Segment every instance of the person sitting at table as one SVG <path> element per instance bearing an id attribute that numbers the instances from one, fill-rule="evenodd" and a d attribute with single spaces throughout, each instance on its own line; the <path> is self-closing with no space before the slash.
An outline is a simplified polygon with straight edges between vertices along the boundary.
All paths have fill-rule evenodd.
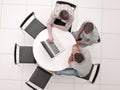
<path id="1" fill-rule="evenodd" d="M 73 45 L 72 50 L 72 52 L 69 58 L 68 62 L 71 67 L 72 68 L 68 68 L 64 70 L 60 71 L 56 71 L 55 74 L 58 75 L 65 75 L 72 76 L 81 77 L 85 77 L 90 71 L 92 66 L 91 57 L 91 56 L 88 50 L 84 48 L 80 48 L 78 44 L 74 44 L 76 45 Z"/>
<path id="2" fill-rule="evenodd" d="M 69 30 L 70 31 L 71 30 L 71 26 L 74 18 L 74 15 L 72 7 L 68 6 L 70 5 L 62 4 L 57 4 L 53 12 L 52 12 L 50 17 L 47 23 L 47 28 L 49 36 L 50 43 L 51 42 L 55 41 L 53 39 L 52 31 L 52 27 L 55 27 L 59 29 L 64 31 L 68 31 Z"/>
<path id="3" fill-rule="evenodd" d="M 72 32 L 73 36 L 74 36 L 77 43 L 80 44 L 81 47 L 84 47 L 89 46 L 95 43 L 100 42 L 100 37 L 96 27 L 91 21 L 85 21 L 81 26 L 79 30 L 75 32 Z"/>

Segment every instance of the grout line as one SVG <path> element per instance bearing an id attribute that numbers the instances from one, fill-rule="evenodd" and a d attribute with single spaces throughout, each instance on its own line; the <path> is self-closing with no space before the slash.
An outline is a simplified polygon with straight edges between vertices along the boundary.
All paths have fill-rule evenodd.
<path id="1" fill-rule="evenodd" d="M 1 28 L 2 20 L 2 0 L 1 0 L 0 9 L 0 30 L 1 32 Z"/>
<path id="2" fill-rule="evenodd" d="M 0 55 L 13 55 L 13 53 L 0 53 Z"/>
<path id="3" fill-rule="evenodd" d="M 101 40 L 103 40 L 103 35 L 102 37 L 103 33 L 103 0 L 101 0 Z M 100 66 L 99 75 L 100 73 L 99 84 L 99 90 L 101 90 L 101 73 L 102 75 L 101 71 L 101 67 Z M 100 51 L 100 64 L 102 64 L 102 41 L 101 43 L 100 46 L 101 44 Z"/>
<path id="4" fill-rule="evenodd" d="M 22 6 L 26 6 L 26 4 L 13 3 L 2 3 L 2 5 L 9 5 Z M 51 5 L 39 4 L 28 4 L 28 6 L 49 6 Z"/>
<path id="5" fill-rule="evenodd" d="M 6 80 L 11 81 L 22 81 L 22 80 L 10 79 L 0 79 L 1 80 L 5 80 L 8 81 Z"/>
<path id="6" fill-rule="evenodd" d="M 115 35 L 120 35 L 120 33 L 101 33 L 104 34 Z"/>
<path id="7" fill-rule="evenodd" d="M 102 8 L 105 10 L 120 10 L 120 9 L 110 8 Z"/>
<path id="8" fill-rule="evenodd" d="M 101 9 L 103 8 L 91 7 L 80 7 L 78 6 L 79 9 Z"/>

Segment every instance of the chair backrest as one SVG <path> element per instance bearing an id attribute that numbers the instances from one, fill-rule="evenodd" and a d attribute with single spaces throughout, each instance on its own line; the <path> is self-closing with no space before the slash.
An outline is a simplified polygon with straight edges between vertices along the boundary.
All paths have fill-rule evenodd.
<path id="1" fill-rule="evenodd" d="M 17 64 L 17 50 L 18 46 L 19 45 L 15 44 L 14 49 L 14 63 Z"/>
<path id="2" fill-rule="evenodd" d="M 30 46 L 20 46 L 17 44 L 15 44 L 14 51 L 14 63 L 17 64 L 21 63 L 24 64 L 22 63 L 27 64 L 31 64 L 36 63 L 36 61 L 33 55 L 32 47 Z"/>
<path id="3" fill-rule="evenodd" d="M 50 79 L 52 75 L 52 74 L 38 66 L 37 66 L 36 70 L 35 70 L 29 80 L 29 81 L 26 82 L 26 84 L 35 90 L 39 89 L 40 88 L 44 89 Z"/>
<path id="4" fill-rule="evenodd" d="M 100 68 L 100 64 L 92 64 L 92 66 L 91 70 L 87 76 L 81 78 L 88 80 L 90 83 L 94 83 L 98 75 L 99 70 Z"/>
<path id="5" fill-rule="evenodd" d="M 99 37 L 98 42 L 99 44 L 101 41 Z"/>
<path id="6" fill-rule="evenodd" d="M 24 30 L 30 35 L 34 38 L 36 38 L 36 37 L 42 30 L 46 29 L 46 26 L 36 18 L 34 12 L 33 12 L 27 16 L 25 20 L 24 20 L 20 26 L 21 29 Z M 28 22 L 29 22 L 29 23 L 28 24 Z M 26 24 L 27 24 L 27 25 L 26 26 Z"/>
<path id="7" fill-rule="evenodd" d="M 65 1 L 57 1 L 56 4 L 66 4 L 70 6 L 75 10 L 76 9 L 76 5 L 73 4 Z"/>

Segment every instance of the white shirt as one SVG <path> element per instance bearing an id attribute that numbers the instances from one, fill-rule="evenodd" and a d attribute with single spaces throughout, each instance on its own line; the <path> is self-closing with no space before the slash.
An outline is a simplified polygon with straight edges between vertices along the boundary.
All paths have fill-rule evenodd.
<path id="1" fill-rule="evenodd" d="M 71 63 L 71 67 L 77 70 L 78 73 L 80 77 L 84 77 L 85 76 L 90 72 L 92 65 L 91 56 L 88 50 L 84 48 L 83 50 L 83 47 L 80 51 L 84 56 L 85 59 L 83 59 L 85 60 L 80 63 L 77 63 L 74 59 Z"/>

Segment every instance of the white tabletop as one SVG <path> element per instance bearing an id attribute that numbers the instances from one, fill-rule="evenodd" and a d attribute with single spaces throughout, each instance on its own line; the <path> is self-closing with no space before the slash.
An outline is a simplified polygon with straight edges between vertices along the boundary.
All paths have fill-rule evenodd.
<path id="1" fill-rule="evenodd" d="M 76 43 L 74 38 L 71 33 L 70 33 L 67 31 L 58 30 L 57 28 L 53 28 L 52 30 L 53 36 L 54 38 L 54 34 L 56 36 L 59 41 L 60 41 L 64 48 L 65 49 L 64 52 L 63 52 L 55 57 L 54 58 L 50 58 L 50 57 L 43 47 L 40 42 L 42 41 L 46 41 L 44 40 L 48 39 L 48 34 L 47 29 L 42 31 L 42 32 L 38 34 L 38 35 L 34 41 L 33 48 L 33 53 L 36 60 L 39 65 L 43 68 L 47 70 L 56 71 L 62 70 L 68 67 L 69 66 L 68 61 L 69 56 L 70 56 L 73 44 L 75 44 Z"/>

